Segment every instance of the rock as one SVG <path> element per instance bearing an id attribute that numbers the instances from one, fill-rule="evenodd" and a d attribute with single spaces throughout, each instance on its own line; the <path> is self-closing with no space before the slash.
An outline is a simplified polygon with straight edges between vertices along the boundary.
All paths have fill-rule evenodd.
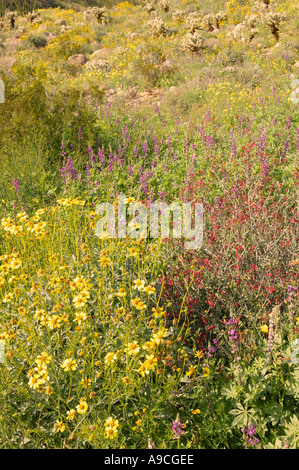
<path id="1" fill-rule="evenodd" d="M 170 86 L 168 90 L 171 92 L 173 92 L 177 91 L 177 87 L 175 86 Z"/>
<path id="2" fill-rule="evenodd" d="M 215 49 L 221 46 L 221 42 L 220 40 L 216 38 L 210 37 L 211 38 L 207 38 L 204 42 L 204 46 L 209 49 Z"/>
<path id="3" fill-rule="evenodd" d="M 89 60 L 82 54 L 76 54 L 74 55 L 73 55 L 68 58 L 68 62 L 73 65 L 79 66 L 83 66 Z"/>
<path id="4" fill-rule="evenodd" d="M 232 66 L 228 66 L 224 67 L 224 70 L 229 73 L 231 73 L 235 72 L 235 68 Z"/>
<path id="5" fill-rule="evenodd" d="M 4 70 L 9 70 L 17 63 L 17 59 L 13 58 L 15 57 L 11 57 L 5 56 L 7 57 L 0 57 L 0 70 L 6 71 Z"/>
<path id="6" fill-rule="evenodd" d="M 99 49 L 93 52 L 90 57 L 90 60 L 97 60 L 102 59 L 104 60 L 109 58 L 113 52 L 112 49 L 106 48 L 101 48 L 103 49 Z"/>
<path id="7" fill-rule="evenodd" d="M 299 61 L 295 63 L 293 67 L 296 69 L 299 69 Z"/>
<path id="8" fill-rule="evenodd" d="M 129 39 L 133 39 L 137 38 L 141 36 L 139 33 L 133 32 L 131 33 L 129 33 L 128 36 Z"/>
<path id="9" fill-rule="evenodd" d="M 20 41 L 17 37 L 13 37 L 11 38 L 6 41 L 5 42 L 6 45 L 11 46 L 16 46 L 20 45 L 21 42 Z"/>
<path id="10" fill-rule="evenodd" d="M 38 31 L 39 32 L 46 32 L 48 28 L 47 24 L 41 24 L 40 26 L 39 24 Z"/>
<path id="11" fill-rule="evenodd" d="M 66 21 L 62 19 L 59 19 L 55 21 L 54 24 L 55 25 L 60 26 L 64 26 L 62 25 L 66 26 Z"/>
<path id="12" fill-rule="evenodd" d="M 21 31 L 17 31 L 13 36 L 13 38 L 18 39 L 22 36 L 23 33 Z"/>
<path id="13" fill-rule="evenodd" d="M 201 72 L 205 75 L 212 75 L 213 71 L 213 69 L 209 66 L 205 66 L 201 68 Z"/>
<path id="14" fill-rule="evenodd" d="M 212 31 L 208 32 L 208 34 L 219 34 L 220 32 L 219 28 L 215 27 L 214 28 Z"/>
<path id="15" fill-rule="evenodd" d="M 165 69 L 170 70 L 174 69 L 174 67 L 171 61 L 170 60 L 166 60 L 162 63 L 162 67 Z"/>

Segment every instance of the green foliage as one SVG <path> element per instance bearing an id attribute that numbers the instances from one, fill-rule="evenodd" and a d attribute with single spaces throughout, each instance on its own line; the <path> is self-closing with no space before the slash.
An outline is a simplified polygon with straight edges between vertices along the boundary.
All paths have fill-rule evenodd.
<path id="1" fill-rule="evenodd" d="M 41 35 L 30 35 L 28 38 L 29 43 L 33 45 L 34 47 L 39 48 L 45 47 L 47 45 L 47 41 L 48 42 L 46 37 Z"/>
<path id="2" fill-rule="evenodd" d="M 37 0 L 14 0 L 15 8 L 16 6 L 19 15 L 23 17 L 33 13 L 36 10 L 37 6 Z"/>
<path id="3" fill-rule="evenodd" d="M 296 73 L 296 3 L 243 2 L 181 3 L 181 10 L 165 1 L 147 5 L 148 14 L 137 0 L 132 3 L 108 1 L 63 2 L 63 8 L 37 11 L 29 1 L 19 1 L 19 9 L 18 34 L 10 30 L 9 17 L 1 32 L 1 74 L 5 87 L 5 103 L 0 103 L 0 165 L 0 344 L 5 343 L 5 362 L 0 364 L 0 448 L 117 448 L 206 449 L 299 448 L 298 287 L 298 109 L 290 99 L 290 77 Z M 105 201 L 119 208 L 119 194 L 127 195 L 127 221 L 133 223 L 131 203 L 140 201 L 149 209 L 150 201 L 204 203 L 204 243 L 199 250 L 185 250 L 184 240 L 153 240 L 147 231 L 147 238 L 102 239 L 93 232 L 100 222 L 96 204 Z M 87 57 L 100 48 L 104 58 L 75 67 L 68 59 L 71 55 L 81 53 Z M 274 38 L 286 18 L 279 46 L 272 49 Z M 38 367 L 39 356 L 46 352 L 50 357 L 45 369 Z M 66 371 L 62 366 L 69 357 L 75 359 L 75 369 Z M 174 437 L 173 423 L 183 425 L 181 438 Z M 96 7 L 93 22 L 83 7 Z M 67 26 L 60 29 L 56 20 L 64 20 Z"/>

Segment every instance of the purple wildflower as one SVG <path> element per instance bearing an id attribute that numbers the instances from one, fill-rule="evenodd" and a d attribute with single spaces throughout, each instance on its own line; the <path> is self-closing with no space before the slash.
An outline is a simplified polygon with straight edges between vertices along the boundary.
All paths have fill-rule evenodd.
<path id="1" fill-rule="evenodd" d="M 247 429 L 244 429 L 245 432 L 247 436 L 247 443 L 256 448 L 262 449 L 260 448 L 263 448 L 259 445 L 260 441 L 256 436 L 255 438 L 256 430 L 256 426 L 254 425 L 249 425 Z"/>
<path id="2" fill-rule="evenodd" d="M 174 422 L 173 420 L 172 430 L 175 438 L 180 439 L 181 436 L 185 434 L 185 431 L 183 431 L 183 423 L 181 423 L 177 418 Z"/>
<path id="3" fill-rule="evenodd" d="M 13 182 L 15 192 L 19 195 L 18 196 L 20 195 L 20 188 L 19 183 L 17 179 L 14 179 Z"/>

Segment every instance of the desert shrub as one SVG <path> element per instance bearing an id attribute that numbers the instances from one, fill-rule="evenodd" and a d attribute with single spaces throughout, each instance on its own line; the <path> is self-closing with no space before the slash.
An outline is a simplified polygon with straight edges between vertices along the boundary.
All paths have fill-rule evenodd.
<path id="1" fill-rule="evenodd" d="M 215 23 L 217 28 L 220 29 L 220 27 L 227 18 L 227 13 L 224 11 L 220 11 L 215 14 Z"/>
<path id="2" fill-rule="evenodd" d="M 202 29 L 202 20 L 198 15 L 196 12 L 191 12 L 186 18 L 185 23 L 186 27 L 192 35 L 196 30 L 198 30 Z"/>
<path id="3" fill-rule="evenodd" d="M 37 0 L 14 0 L 13 3 L 18 12 L 19 15 L 24 17 L 30 13 L 32 13 L 36 10 L 37 6 Z"/>
<path id="4" fill-rule="evenodd" d="M 149 14 L 153 13 L 156 10 L 154 4 L 150 2 L 149 2 L 145 4 L 144 7 L 145 11 Z"/>
<path id="5" fill-rule="evenodd" d="M 160 67 L 166 59 L 165 52 L 161 46 L 150 41 L 141 45 L 140 45 L 136 51 L 136 55 L 133 60 L 131 64 L 132 69 L 133 73 L 142 77 L 148 81 L 151 85 L 155 85 L 161 76 L 161 72 Z"/>
<path id="6" fill-rule="evenodd" d="M 63 59 L 65 60 L 72 55 L 82 53 L 87 49 L 90 42 L 95 39 L 95 35 L 91 27 L 87 25 L 75 25 L 73 29 L 62 32 L 58 35 L 50 39 L 47 44 L 46 49 L 50 56 L 55 59 Z"/>
<path id="7" fill-rule="evenodd" d="M 175 9 L 172 13 L 172 17 L 176 22 L 181 23 L 184 21 L 184 14 L 183 10 L 179 9 Z"/>
<path id="8" fill-rule="evenodd" d="M 296 173 L 294 173 L 294 187 L 290 189 L 285 185 L 271 180 L 265 156 L 253 144 L 242 150 L 244 177 L 231 177 L 231 188 L 226 188 L 221 196 L 216 196 L 214 201 L 204 203 L 204 212 L 205 240 L 199 252 L 195 255 L 190 251 L 183 249 L 184 242 L 169 242 L 168 257 L 177 259 L 164 282 L 165 300 L 172 302 L 174 318 L 178 318 L 181 298 L 186 285 L 190 285 L 186 301 L 191 330 L 190 341 L 196 341 L 206 349 L 214 334 L 220 338 L 225 321 L 232 317 L 242 317 L 243 328 L 249 332 L 260 322 L 267 318 L 267 311 L 280 303 L 285 318 L 294 326 L 294 313 L 284 304 L 289 297 L 289 286 L 295 286 L 296 266 L 292 264 L 297 255 L 298 226 L 294 218 L 297 210 L 296 195 Z M 181 199 L 196 202 L 205 201 L 208 188 L 212 181 L 206 181 L 202 172 L 190 183 L 190 189 L 186 186 L 183 190 Z M 214 168 L 210 174 L 216 176 L 219 170 Z"/>
<path id="9" fill-rule="evenodd" d="M 183 39 L 181 43 L 181 46 L 183 50 L 188 50 L 195 53 L 198 53 L 204 49 L 204 41 L 203 37 L 196 30 L 194 34 L 190 33 L 187 34 Z"/>
<path id="10" fill-rule="evenodd" d="M 245 26 L 243 23 L 239 23 L 241 24 L 236 25 L 233 30 L 227 33 L 227 38 L 231 41 L 235 42 L 239 42 L 244 43 L 246 39 L 245 32 Z"/>
<path id="11" fill-rule="evenodd" d="M 101 59 L 97 59 L 99 60 L 93 60 L 86 63 L 85 68 L 86 70 L 91 71 L 95 71 L 108 70 L 110 67 L 109 62 L 106 61 Z"/>
<path id="12" fill-rule="evenodd" d="M 34 24 L 40 20 L 40 13 L 36 11 L 31 11 L 26 14 L 26 17 L 29 23 Z"/>
<path id="13" fill-rule="evenodd" d="M 94 7 L 90 9 L 90 15 L 97 21 L 105 24 L 109 22 L 109 18 L 108 13 L 106 7 Z"/>
<path id="14" fill-rule="evenodd" d="M 162 18 L 156 17 L 146 23 L 149 29 L 149 35 L 153 37 L 166 36 L 168 33 L 168 29 L 165 24 Z"/>
<path id="15" fill-rule="evenodd" d="M 48 41 L 46 37 L 41 35 L 30 35 L 28 38 L 29 43 L 33 45 L 33 46 L 37 48 L 41 48 L 46 46 Z"/>
<path id="16" fill-rule="evenodd" d="M 167 12 L 169 11 L 170 5 L 168 0 L 160 0 L 159 5 L 162 11 Z"/>
<path id="17" fill-rule="evenodd" d="M 5 16 L 5 19 L 9 22 L 11 30 L 12 29 L 14 29 L 17 16 L 17 13 L 15 12 L 7 12 Z"/>
<path id="18" fill-rule="evenodd" d="M 285 13 L 273 12 L 265 12 L 267 13 L 263 13 L 261 18 L 263 23 L 270 28 L 271 32 L 277 41 L 279 41 L 279 33 L 281 24 L 284 22 L 285 18 Z"/>
<path id="19" fill-rule="evenodd" d="M 244 20 L 243 24 L 248 28 L 249 32 L 249 42 L 251 42 L 254 38 L 258 32 L 258 30 L 256 27 L 258 19 L 258 16 L 256 15 L 247 15 Z"/>
<path id="20" fill-rule="evenodd" d="M 216 24 L 216 19 L 214 14 L 208 14 L 203 17 L 203 24 L 207 29 L 209 32 L 213 31 L 214 27 Z"/>

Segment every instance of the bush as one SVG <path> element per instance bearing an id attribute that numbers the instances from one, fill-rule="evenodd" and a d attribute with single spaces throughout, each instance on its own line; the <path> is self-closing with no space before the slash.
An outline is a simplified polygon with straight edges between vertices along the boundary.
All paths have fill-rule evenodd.
<path id="1" fill-rule="evenodd" d="M 33 46 L 37 48 L 41 48 L 46 46 L 48 41 L 47 38 L 41 35 L 30 35 L 28 38 L 29 43 L 33 45 Z"/>

